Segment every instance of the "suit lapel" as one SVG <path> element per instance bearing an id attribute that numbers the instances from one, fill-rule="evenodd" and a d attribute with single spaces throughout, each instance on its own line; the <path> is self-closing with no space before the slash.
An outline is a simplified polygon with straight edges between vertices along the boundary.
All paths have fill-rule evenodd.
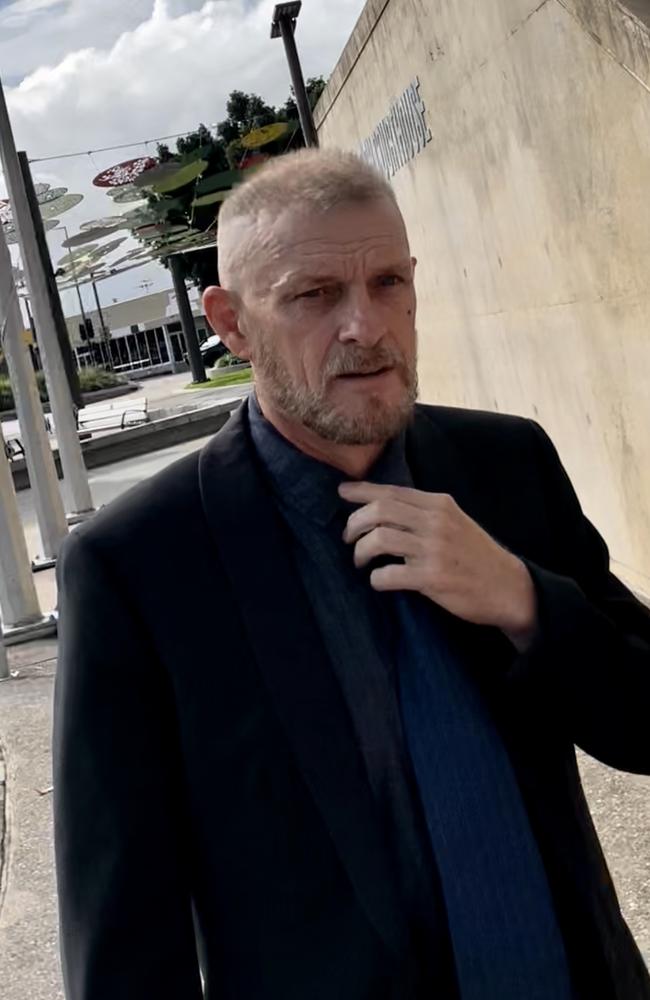
<path id="1" fill-rule="evenodd" d="M 407 434 L 406 443 L 407 459 L 416 489 L 434 493 L 448 493 L 465 512 L 473 516 L 472 509 L 476 507 L 477 493 L 473 486 L 470 473 L 454 445 L 433 420 L 430 411 L 426 411 L 418 407 Z"/>
<path id="2" fill-rule="evenodd" d="M 402 956 L 408 946 L 408 934 L 389 855 L 345 702 L 326 654 L 313 614 L 291 558 L 287 529 L 277 512 L 260 473 L 249 433 L 245 404 L 202 451 L 199 468 L 200 486 L 205 514 L 247 629 L 253 653 L 307 785 L 323 817 L 359 901 L 379 934 L 396 954 Z M 256 555 L 253 562 L 242 556 L 241 535 L 246 536 L 246 549 Z"/>

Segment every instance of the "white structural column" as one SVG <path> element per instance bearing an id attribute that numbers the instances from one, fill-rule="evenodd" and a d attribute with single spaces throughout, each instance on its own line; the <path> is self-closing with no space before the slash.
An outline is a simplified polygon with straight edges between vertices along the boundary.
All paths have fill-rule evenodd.
<path id="1" fill-rule="evenodd" d="M 3 233 L 0 228 L 0 321 L 1 345 L 6 357 L 17 413 L 43 549 L 43 562 L 50 562 L 58 557 L 60 547 L 68 532 L 68 528 L 60 492 L 54 458 L 47 435 L 43 410 L 38 391 L 35 374 L 27 347 L 22 338 L 22 319 L 12 275 L 10 254 Z"/>
<path id="2" fill-rule="evenodd" d="M 92 499 L 75 420 L 72 401 L 57 337 L 56 327 L 50 305 L 46 277 L 42 266 L 38 244 L 31 217 L 3 90 L 0 81 L 0 152 L 17 233 L 39 341 L 64 477 L 64 485 L 69 513 L 74 516 L 89 513 L 93 510 Z"/>
<path id="3" fill-rule="evenodd" d="M 37 623 L 43 620 L 33 579 L 30 562 L 17 504 L 13 480 L 8 460 L 3 445 L 0 449 L 0 607 L 5 628 L 14 628 Z"/>

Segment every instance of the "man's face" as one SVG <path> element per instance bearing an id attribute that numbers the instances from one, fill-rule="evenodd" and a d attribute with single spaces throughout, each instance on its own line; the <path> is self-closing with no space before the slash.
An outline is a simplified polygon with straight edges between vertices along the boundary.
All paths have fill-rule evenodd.
<path id="1" fill-rule="evenodd" d="M 240 296 L 239 328 L 248 340 L 260 399 L 292 421 L 310 429 L 324 439 L 347 445 L 380 443 L 395 435 L 408 422 L 417 393 L 414 270 L 402 217 L 393 202 L 382 198 L 367 204 L 347 204 L 320 216 L 288 209 L 272 227 L 272 234 L 257 256 L 253 247 L 249 281 L 244 279 Z"/>

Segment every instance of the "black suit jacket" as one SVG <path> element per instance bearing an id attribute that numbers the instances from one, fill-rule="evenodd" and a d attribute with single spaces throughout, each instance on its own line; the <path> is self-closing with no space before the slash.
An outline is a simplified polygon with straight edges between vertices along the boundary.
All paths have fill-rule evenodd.
<path id="1" fill-rule="evenodd" d="M 60 656 L 56 686 L 54 740 L 55 828 L 64 974 L 68 1000 L 195 1000 L 201 996 L 198 951 L 209 1000 L 404 1000 L 421 996 L 405 912 L 349 716 L 290 553 L 286 532 L 269 497 L 252 448 L 245 404 L 209 444 L 128 493 L 75 532 L 60 559 Z M 453 620 L 478 680 L 498 717 L 547 869 L 576 979 L 588 1000 L 641 1000 L 650 996 L 646 970 L 622 917 L 582 793 L 573 743 L 617 769 L 650 773 L 647 709 L 650 690 L 650 613 L 609 573 L 607 547 L 584 516 L 550 441 L 537 425 L 521 418 L 420 405 L 408 435 L 409 460 L 418 489 L 448 493 L 497 540 L 528 561 L 538 591 L 541 621 L 539 640 L 521 657 L 497 631 Z"/>

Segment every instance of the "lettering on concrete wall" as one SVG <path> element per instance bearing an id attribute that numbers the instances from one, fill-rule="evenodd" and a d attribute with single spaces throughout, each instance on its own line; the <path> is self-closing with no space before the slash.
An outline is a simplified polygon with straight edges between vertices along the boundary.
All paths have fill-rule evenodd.
<path id="1" fill-rule="evenodd" d="M 426 121 L 424 104 L 419 94 L 420 80 L 416 77 L 394 104 L 369 137 L 362 142 L 360 152 L 361 158 L 378 168 L 389 178 L 424 149 L 427 143 L 431 141 L 432 135 Z"/>

